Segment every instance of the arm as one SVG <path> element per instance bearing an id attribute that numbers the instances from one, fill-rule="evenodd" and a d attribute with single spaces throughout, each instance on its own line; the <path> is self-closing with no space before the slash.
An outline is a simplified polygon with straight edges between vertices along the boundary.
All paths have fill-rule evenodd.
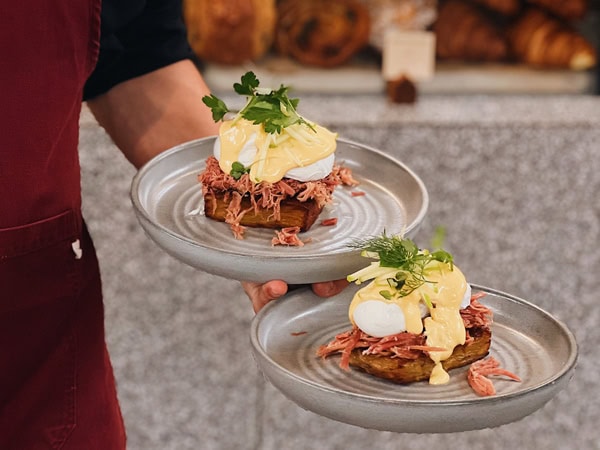
<path id="1" fill-rule="evenodd" d="M 212 119 L 211 112 L 202 102 L 202 98 L 209 90 L 197 69 L 190 60 L 183 60 L 152 72 L 120 83 L 105 93 L 89 101 L 88 105 L 98 121 L 133 165 L 139 167 L 162 151 L 184 142 L 203 137 L 217 134 L 218 126 Z"/>

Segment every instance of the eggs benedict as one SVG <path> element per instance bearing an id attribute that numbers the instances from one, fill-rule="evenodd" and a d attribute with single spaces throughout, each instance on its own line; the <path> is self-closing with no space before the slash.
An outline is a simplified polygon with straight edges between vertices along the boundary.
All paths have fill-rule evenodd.
<path id="1" fill-rule="evenodd" d="M 406 383 L 428 379 L 430 384 L 446 384 L 449 380 L 448 370 L 467 365 L 487 355 L 491 341 L 491 311 L 477 301 L 483 294 L 473 293 L 464 275 L 454 263 L 452 255 L 444 250 L 429 251 L 420 249 L 409 239 L 389 235 L 384 235 L 355 243 L 362 249 L 362 255 L 375 260 L 370 265 L 348 276 L 348 281 L 358 284 L 369 283 L 356 292 L 350 304 L 348 313 L 352 329 L 336 336 L 333 341 L 319 348 L 317 354 L 322 357 L 337 353 L 343 354 L 339 365 L 346 370 L 353 365 L 373 375 L 401 383 Z"/>
<path id="2" fill-rule="evenodd" d="M 236 237 L 242 238 L 245 226 L 272 228 L 297 228 L 301 231 L 308 231 L 326 204 L 331 202 L 334 189 L 341 184 L 354 185 L 358 184 L 352 177 L 350 171 L 335 164 L 335 152 L 337 144 L 337 134 L 299 115 L 296 109 L 299 100 L 288 98 L 288 88 L 282 85 L 278 90 L 261 88 L 254 72 L 248 72 L 241 77 L 241 83 L 234 83 L 235 92 L 247 98 L 246 105 L 234 115 L 220 98 L 213 95 L 203 97 L 203 102 L 211 108 L 214 121 L 222 121 L 212 154 L 207 160 L 205 170 L 199 175 L 205 203 L 204 212 L 207 217 L 229 223 Z"/>

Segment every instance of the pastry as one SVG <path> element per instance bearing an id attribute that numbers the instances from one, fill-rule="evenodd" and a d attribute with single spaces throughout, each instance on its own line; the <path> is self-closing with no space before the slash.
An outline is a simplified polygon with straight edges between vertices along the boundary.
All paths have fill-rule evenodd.
<path id="1" fill-rule="evenodd" d="M 183 0 L 183 14 L 188 32 L 188 40 L 195 54 L 203 61 L 232 65 L 258 60 L 272 47 L 276 17 L 275 0 Z"/>
<path id="2" fill-rule="evenodd" d="M 506 40 L 494 23 L 478 8 L 468 3 L 457 0 L 451 0 L 442 4 L 438 13 L 438 17 L 433 27 L 436 37 L 436 54 L 441 59 L 463 61 L 500 61 L 506 59 L 508 53 Z"/>
<path id="3" fill-rule="evenodd" d="M 530 8 L 511 26 L 507 33 L 508 40 L 513 53 L 518 61 L 534 66 L 552 68 L 564 68 L 576 70 L 585 70 L 597 65 L 597 55 L 593 46 L 579 33 L 575 29 L 544 11 L 538 8 Z"/>
<path id="4" fill-rule="evenodd" d="M 584 15 L 588 8 L 588 0 L 526 0 L 529 4 L 537 6 L 546 10 L 558 17 L 569 21 L 580 20 Z"/>
<path id="5" fill-rule="evenodd" d="M 520 11 L 521 7 L 521 0 L 472 0 L 473 2 L 478 4 L 484 7 L 489 10 L 500 14 L 504 16 L 514 16 Z"/>
<path id="6" fill-rule="evenodd" d="M 338 66 L 346 62 L 369 43 L 370 21 L 368 10 L 357 0 L 282 0 L 277 4 L 278 16 L 275 37 L 275 49 L 281 55 L 288 56 L 303 64 L 321 67 L 333 67 Z"/>

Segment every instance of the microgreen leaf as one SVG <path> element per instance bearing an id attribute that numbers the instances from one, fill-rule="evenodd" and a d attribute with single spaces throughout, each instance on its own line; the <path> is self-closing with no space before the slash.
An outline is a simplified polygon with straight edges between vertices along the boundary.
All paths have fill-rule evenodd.
<path id="1" fill-rule="evenodd" d="M 234 83 L 233 87 L 235 92 L 241 95 L 249 96 L 253 96 L 255 94 L 255 90 L 259 85 L 259 81 L 256 76 L 253 72 L 250 71 L 241 76 L 241 83 Z"/>
<path id="2" fill-rule="evenodd" d="M 378 291 L 380 292 L 378 293 L 384 298 L 388 300 L 390 300 L 392 298 L 392 294 L 387 290 Z"/>
<path id="3" fill-rule="evenodd" d="M 434 234 L 431 240 L 431 248 L 434 249 L 441 249 L 443 246 L 445 239 L 446 235 L 446 231 L 444 227 L 440 226 L 437 226 L 434 232 Z"/>
<path id="4" fill-rule="evenodd" d="M 225 103 L 220 99 L 213 94 L 209 95 L 211 96 L 207 95 L 202 98 L 203 103 L 209 107 L 212 111 L 212 116 L 214 121 L 217 122 L 221 120 L 229 110 Z"/>
<path id="5" fill-rule="evenodd" d="M 363 254 L 374 255 L 379 259 L 378 267 L 385 268 L 397 269 L 393 278 L 398 283 L 397 290 L 400 296 L 405 296 L 417 289 L 427 281 L 425 271 L 426 266 L 433 261 L 448 264 L 453 270 L 453 257 L 449 252 L 440 249 L 432 253 L 420 250 L 412 240 L 398 236 L 388 236 L 385 232 L 380 236 L 354 241 L 349 247 L 362 249 Z M 364 271 L 371 273 L 371 278 L 376 276 L 377 267 L 363 269 L 362 281 L 369 275 Z M 392 285 L 388 276 L 388 285 Z"/>
<path id="6" fill-rule="evenodd" d="M 300 100 L 288 97 L 288 87 L 281 85 L 277 90 L 272 90 L 259 88 L 260 83 L 255 74 L 250 71 L 241 76 L 241 83 L 234 83 L 233 87 L 235 92 L 248 98 L 246 105 L 239 111 L 238 116 L 254 123 L 263 125 L 265 132 L 272 134 L 281 133 L 283 129 L 295 124 L 304 124 L 314 131 L 314 127 L 298 114 L 296 108 Z M 211 108 L 214 121 L 222 120 L 226 113 L 230 111 L 224 102 L 214 95 L 203 97 L 202 101 Z"/>
<path id="7" fill-rule="evenodd" d="M 239 180 L 243 174 L 248 173 L 250 169 L 245 167 L 243 164 L 238 161 L 236 161 L 232 163 L 232 167 L 230 173 L 230 174 L 235 180 Z"/>

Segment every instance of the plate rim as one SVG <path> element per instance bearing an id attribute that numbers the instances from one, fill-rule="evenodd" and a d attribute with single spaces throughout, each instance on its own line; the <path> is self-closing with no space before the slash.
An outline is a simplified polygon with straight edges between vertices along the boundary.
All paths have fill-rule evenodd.
<path id="1" fill-rule="evenodd" d="M 354 398 L 366 403 L 421 407 L 426 406 L 437 406 L 452 407 L 474 405 L 484 403 L 491 404 L 508 400 L 519 399 L 533 392 L 538 392 L 554 385 L 573 372 L 577 365 L 579 357 L 579 348 L 576 338 L 564 322 L 554 316 L 547 311 L 531 302 L 519 297 L 500 290 L 476 284 L 470 283 L 474 290 L 480 290 L 497 296 L 532 309 L 556 323 L 566 337 L 570 350 L 569 356 L 560 370 L 551 377 L 535 385 L 514 392 L 510 392 L 487 397 L 475 396 L 471 399 L 449 400 L 414 400 L 375 398 L 369 395 L 345 391 L 305 379 L 275 363 L 260 344 L 258 333 L 260 324 L 264 317 L 272 309 L 277 307 L 278 302 L 285 301 L 285 297 L 269 303 L 256 314 L 251 323 L 250 335 L 251 347 L 259 357 L 270 362 L 273 368 L 303 384 L 317 390 L 331 394 L 340 395 L 346 398 Z M 308 291 L 308 287 L 303 289 Z"/>
<path id="2" fill-rule="evenodd" d="M 228 255 L 234 257 L 249 257 L 259 260 L 264 259 L 281 260 L 291 258 L 305 260 L 311 260 L 317 257 L 324 260 L 334 259 L 341 254 L 351 255 L 360 253 L 360 250 L 349 250 L 345 252 L 332 252 L 328 254 L 313 254 L 291 255 L 283 254 L 261 255 L 253 255 L 247 252 L 235 251 L 204 244 L 175 232 L 155 222 L 142 204 L 139 194 L 139 188 L 146 174 L 164 159 L 168 158 L 173 154 L 198 144 L 217 139 L 217 134 L 185 142 L 170 148 L 160 153 L 147 162 L 135 173 L 130 185 L 129 196 L 137 216 L 157 231 L 168 234 L 171 238 L 190 245 L 195 248 L 199 248 Z M 418 213 L 412 223 L 404 229 L 403 233 L 407 234 L 418 228 L 423 222 L 429 208 L 430 196 L 425 184 L 419 175 L 406 164 L 400 160 L 379 149 L 353 140 L 338 137 L 336 141 L 372 152 L 392 162 L 407 172 L 417 184 L 422 197 L 422 202 Z"/>

